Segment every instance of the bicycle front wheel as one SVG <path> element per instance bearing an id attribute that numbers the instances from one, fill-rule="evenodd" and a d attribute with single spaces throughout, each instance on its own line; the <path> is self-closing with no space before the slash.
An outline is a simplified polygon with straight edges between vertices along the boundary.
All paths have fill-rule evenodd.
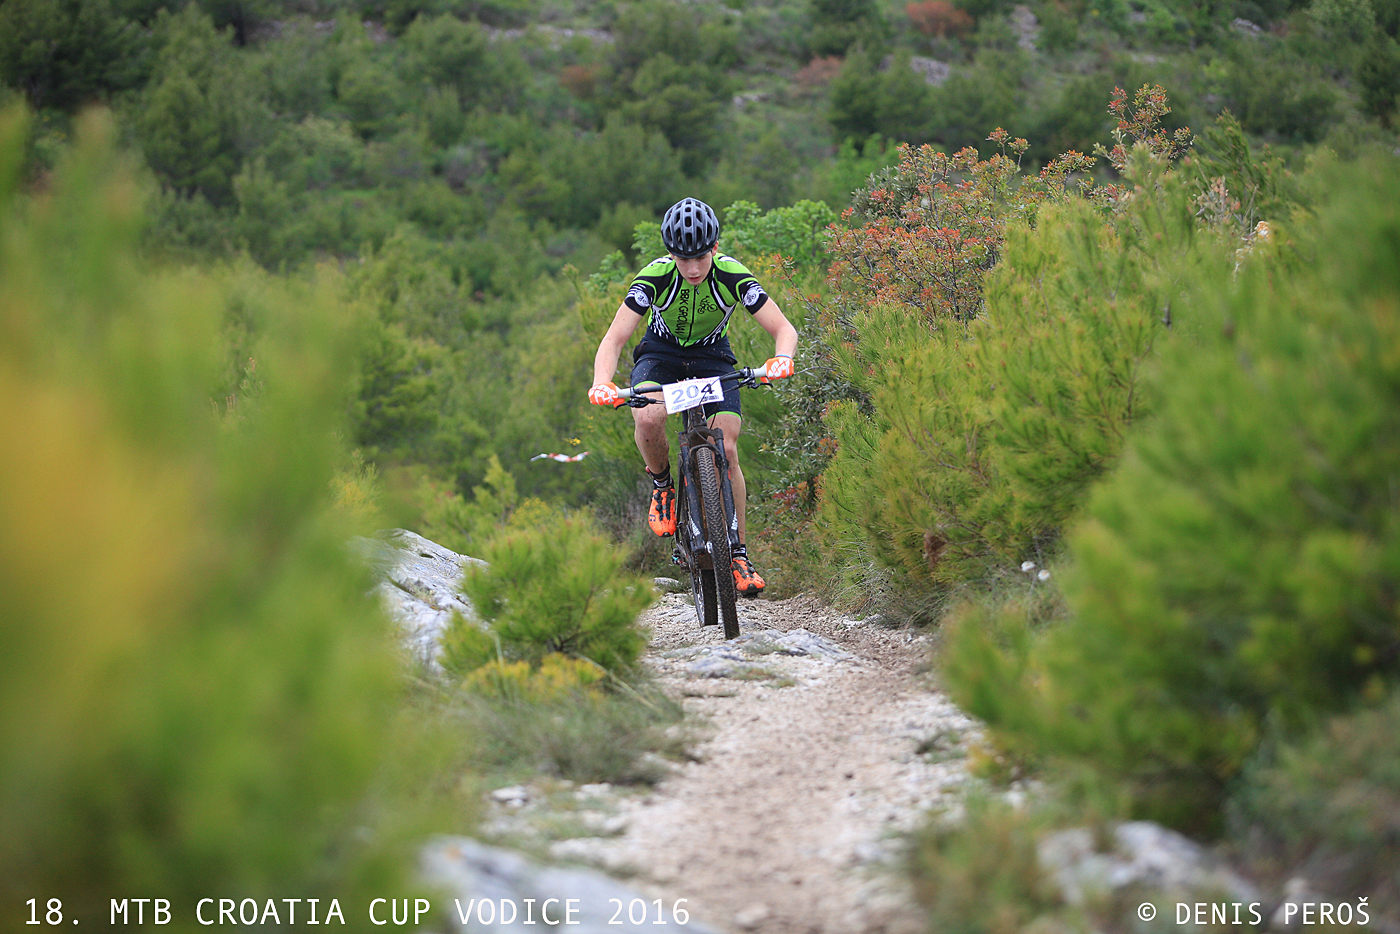
<path id="1" fill-rule="evenodd" d="M 703 576 L 706 572 L 698 569 L 694 572 L 701 577 L 696 586 L 697 602 L 703 592 L 707 598 L 712 580 L 714 601 L 706 601 L 705 615 L 713 620 L 711 605 L 717 607 L 717 615 L 722 619 L 726 639 L 736 638 L 739 634 L 737 611 L 737 594 L 732 571 L 732 557 L 729 538 L 729 522 L 724 508 L 719 474 L 713 448 L 701 447 L 694 451 L 695 474 L 703 512 L 702 519 L 705 535 L 709 542 L 713 568 L 708 581 Z"/>

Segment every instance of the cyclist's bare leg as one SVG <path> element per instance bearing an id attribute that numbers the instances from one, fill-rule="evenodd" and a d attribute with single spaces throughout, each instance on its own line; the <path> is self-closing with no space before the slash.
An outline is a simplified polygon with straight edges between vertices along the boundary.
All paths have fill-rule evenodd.
<path id="1" fill-rule="evenodd" d="M 719 412 L 710 418 L 711 426 L 719 429 L 724 435 L 725 456 L 729 466 L 728 473 L 731 485 L 738 527 L 740 543 L 746 542 L 746 485 L 740 465 L 737 444 L 742 422 L 740 417 L 730 412 Z"/>
<path id="2" fill-rule="evenodd" d="M 637 446 L 649 471 L 658 474 L 665 472 L 669 465 L 669 444 L 666 432 L 666 410 L 664 406 L 651 405 L 632 409 L 634 420 L 634 435 Z"/>

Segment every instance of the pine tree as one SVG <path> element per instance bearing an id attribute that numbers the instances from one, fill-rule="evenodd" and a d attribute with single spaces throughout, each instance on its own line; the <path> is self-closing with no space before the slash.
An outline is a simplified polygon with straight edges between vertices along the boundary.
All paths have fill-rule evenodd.
<path id="1" fill-rule="evenodd" d="M 387 621 L 366 592 L 370 582 L 344 545 L 359 529 L 331 504 L 352 347 L 335 281 L 265 286 L 256 296 L 264 314 L 246 314 L 224 273 L 150 268 L 136 248 L 146 193 L 115 148 L 111 119 L 96 112 L 79 121 L 76 141 L 41 193 L 25 197 L 16 185 L 26 128 L 21 113 L 0 115 L 0 380 L 0 634 L 0 927 L 23 930 L 26 899 L 60 898 L 65 919 L 106 919 L 114 894 L 168 897 L 186 919 L 199 898 L 223 895 L 264 900 L 298 896 L 360 900 L 368 888 L 401 885 L 392 849 L 417 806 L 393 792 L 396 774 L 411 782 L 414 758 L 428 751 L 400 745 L 390 721 L 401 687 Z M 229 370 L 248 372 L 256 359 L 256 383 L 231 392 Z"/>
<path id="2" fill-rule="evenodd" d="M 1400 533 L 1394 521 L 1394 478 L 1400 466 L 1400 238 L 1400 172 L 1385 160 L 1331 173 L 1327 202 L 1314 223 L 1276 230 L 1241 258 L 1238 272 L 1201 269 L 1181 288 L 1194 296 L 1191 326 L 1163 354 L 1150 382 L 1155 414 L 1130 432 L 1122 462 L 1095 492 L 1070 537 L 1069 563 L 1060 574 L 1070 619 L 1037 640 L 1005 635 L 1026 627 L 1024 617 L 973 612 L 955 628 L 948 673 L 955 695 L 988 720 L 1009 745 L 1034 754 L 1072 760 L 1125 785 L 1137 811 L 1188 828 L 1219 830 L 1223 795 L 1269 728 L 1285 736 L 1307 728 L 1317 714 L 1381 700 L 1400 677 L 1400 632 L 1394 612 L 1395 581 L 1400 570 Z"/>

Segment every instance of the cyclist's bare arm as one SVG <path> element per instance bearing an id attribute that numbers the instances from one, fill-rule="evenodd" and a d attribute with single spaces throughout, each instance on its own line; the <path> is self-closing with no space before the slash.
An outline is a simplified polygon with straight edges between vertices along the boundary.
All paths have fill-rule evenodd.
<path id="1" fill-rule="evenodd" d="M 635 332 L 645 316 L 639 315 L 623 303 L 619 307 L 613 321 L 601 341 L 595 356 L 593 384 L 596 385 L 612 381 L 615 374 L 622 350 Z"/>
<path id="2" fill-rule="evenodd" d="M 753 314 L 753 318 L 775 341 L 775 356 L 793 357 L 798 341 L 798 333 L 770 296 Z"/>

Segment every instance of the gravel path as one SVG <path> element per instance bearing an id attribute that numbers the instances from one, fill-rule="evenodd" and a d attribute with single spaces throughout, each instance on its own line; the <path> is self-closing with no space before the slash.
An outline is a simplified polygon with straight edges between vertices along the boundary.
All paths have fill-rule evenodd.
<path id="1" fill-rule="evenodd" d="M 683 597 L 671 593 L 643 618 L 654 632 L 647 658 L 664 687 L 709 729 L 690 761 L 647 794 L 595 785 L 561 790 L 572 802 L 585 801 L 572 823 L 580 830 L 548 845 L 551 857 L 605 867 L 655 898 L 686 898 L 693 917 L 721 930 L 789 934 L 912 932 L 923 928 L 897 870 L 901 833 L 915 827 L 924 813 L 966 781 L 965 753 L 977 727 L 922 677 L 929 646 L 910 632 L 842 617 L 809 597 L 741 603 L 741 636 L 726 643 L 717 627 L 701 630 Z M 510 789 L 496 797 L 495 832 L 503 838 L 520 835 L 523 825 L 547 814 L 562 792 L 558 789 Z"/>

